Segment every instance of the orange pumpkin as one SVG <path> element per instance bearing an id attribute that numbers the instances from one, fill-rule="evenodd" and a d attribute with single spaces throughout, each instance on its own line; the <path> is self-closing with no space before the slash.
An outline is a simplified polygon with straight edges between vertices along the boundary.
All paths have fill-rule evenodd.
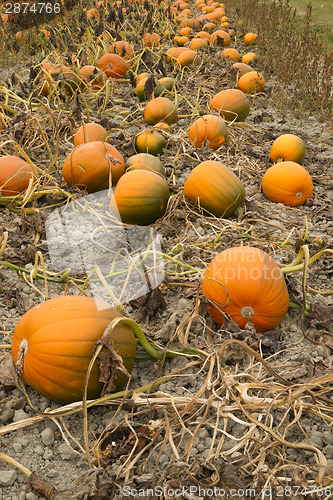
<path id="1" fill-rule="evenodd" d="M 73 150 L 67 157 L 64 162 L 62 171 L 65 181 L 69 187 L 77 187 L 80 189 L 87 189 L 88 193 L 92 193 L 106 189 L 116 184 L 125 171 L 123 158 L 119 151 L 111 145 L 102 141 L 95 141 L 82 144 Z"/>
<path id="2" fill-rule="evenodd" d="M 28 187 L 30 180 L 36 181 L 37 177 L 35 168 L 24 160 L 14 155 L 0 156 L 0 196 L 15 196 L 25 191 Z"/>
<path id="3" fill-rule="evenodd" d="M 68 67 L 64 65 L 59 65 L 53 66 L 49 63 L 44 63 L 43 68 L 49 73 L 50 77 L 43 75 L 44 82 L 42 88 L 42 93 L 45 97 L 49 94 L 51 81 L 56 82 L 57 87 L 64 88 L 65 92 L 70 95 L 73 95 L 80 85 L 81 81 L 78 75 L 72 70 Z"/>
<path id="4" fill-rule="evenodd" d="M 259 248 L 243 246 L 229 248 L 218 254 L 209 265 L 204 275 L 202 289 L 203 295 L 207 297 L 211 302 L 208 308 L 209 313 L 217 323 L 222 325 L 224 320 L 223 312 L 228 314 L 241 328 L 245 328 L 250 319 L 257 332 L 265 332 L 273 329 L 281 322 L 289 308 L 289 297 L 282 271 L 272 257 Z"/>
<path id="5" fill-rule="evenodd" d="M 250 102 L 248 98 L 241 90 L 237 89 L 228 89 L 219 92 L 211 99 L 210 107 L 221 115 L 225 119 L 229 121 L 244 121 L 248 115 L 250 110 Z"/>
<path id="6" fill-rule="evenodd" d="M 258 36 L 257 34 L 253 33 L 247 33 L 244 37 L 244 43 L 247 44 L 253 44 L 255 43 Z"/>
<path id="7" fill-rule="evenodd" d="M 79 74 L 86 83 L 90 84 L 92 88 L 96 90 L 100 88 L 105 84 L 106 80 L 106 76 L 103 70 L 100 69 L 95 66 L 91 65 L 85 65 L 80 68 L 79 73 Z"/>
<path id="8" fill-rule="evenodd" d="M 199 202 L 200 206 L 217 217 L 222 217 L 226 218 L 233 214 L 237 207 L 243 203 L 245 198 L 245 189 L 241 180 L 228 168 L 218 161 L 205 161 L 197 165 L 189 175 L 184 186 L 184 193 L 187 199 L 195 203 Z"/>
<path id="9" fill-rule="evenodd" d="M 252 71 L 244 74 L 238 79 L 237 86 L 245 93 L 251 94 L 259 92 L 263 92 L 265 88 L 265 82 L 264 78 L 262 74 L 256 71 Z"/>
<path id="10" fill-rule="evenodd" d="M 108 135 L 108 133 L 105 128 L 96 123 L 90 122 L 89 123 L 82 125 L 77 131 L 74 137 L 74 145 L 77 146 L 85 143 L 97 141 L 105 141 Z"/>
<path id="11" fill-rule="evenodd" d="M 87 20 L 89 20 L 93 18 L 97 19 L 100 18 L 100 14 L 98 10 L 95 8 L 91 8 L 86 12 L 86 16 Z"/>
<path id="12" fill-rule="evenodd" d="M 144 112 L 144 116 L 145 120 L 148 124 L 153 125 L 159 122 L 164 122 L 170 125 L 176 122 L 178 117 L 176 108 L 174 104 L 170 99 L 163 97 L 156 97 L 151 100 L 146 104 Z"/>
<path id="13" fill-rule="evenodd" d="M 228 59 L 231 60 L 239 61 L 240 59 L 240 55 L 237 49 L 231 48 L 227 48 L 222 51 L 223 58 L 224 57 Z M 252 68 L 251 69 L 252 71 Z"/>
<path id="14" fill-rule="evenodd" d="M 216 45 L 224 45 L 222 46 L 227 47 L 230 45 L 231 41 L 230 35 L 225 31 L 223 30 L 217 30 L 212 33 L 211 38 L 211 44 Z"/>
<path id="15" fill-rule="evenodd" d="M 274 142 L 271 148 L 270 154 L 270 158 L 274 163 L 280 161 L 292 161 L 300 164 L 303 160 L 306 152 L 306 148 L 305 144 L 302 139 L 297 136 L 293 134 L 285 134 L 278 137 Z"/>
<path id="16" fill-rule="evenodd" d="M 126 62 L 120 55 L 116 54 L 109 53 L 104 55 L 99 59 L 98 63 L 98 67 L 102 69 L 105 73 L 107 77 L 114 78 L 122 78 L 126 73 L 131 66 L 130 62 Z"/>
<path id="17" fill-rule="evenodd" d="M 192 39 L 189 45 L 189 47 L 191 50 L 195 50 L 199 48 L 207 48 L 208 46 L 208 41 L 202 38 L 195 38 L 193 39 Z"/>
<path id="18" fill-rule="evenodd" d="M 154 172 L 146 170 L 133 170 L 128 172 L 121 178 L 116 187 L 112 196 L 110 206 L 113 212 L 123 223 L 139 225 L 148 225 L 153 223 L 164 215 L 170 194 L 168 184 L 162 176 Z"/>
<path id="19" fill-rule="evenodd" d="M 184 67 L 191 66 L 193 62 L 194 63 L 195 63 L 195 59 L 197 56 L 197 52 L 190 49 L 187 49 L 187 50 L 183 52 L 177 57 L 177 61 L 176 64 L 178 68 L 182 68 Z"/>
<path id="20" fill-rule="evenodd" d="M 138 134 L 135 141 L 135 148 L 138 153 L 147 153 L 151 154 L 155 156 L 161 153 L 166 146 L 167 145 L 167 141 L 163 135 L 156 130 L 152 129 L 146 129 Z"/>
<path id="21" fill-rule="evenodd" d="M 300 164 L 290 161 L 283 162 L 278 162 L 267 170 L 264 175 L 262 181 L 262 187 L 264 194 L 269 200 L 289 206 L 296 206 L 303 205 L 307 199 L 311 197 L 313 190 L 313 183 L 310 175 Z"/>
<path id="22" fill-rule="evenodd" d="M 143 35 L 142 39 L 145 45 L 149 47 L 157 46 L 157 48 L 160 44 L 160 35 L 156 33 L 147 33 Z"/>
<path id="23" fill-rule="evenodd" d="M 16 327 L 12 341 L 12 356 L 16 365 L 20 349 L 24 353 L 22 378 L 40 394 L 51 400 L 64 404 L 82 400 L 87 370 L 94 351 L 94 344 L 103 334 L 107 327 L 114 318 L 121 317 L 118 311 L 113 308 L 107 303 L 84 296 L 62 296 L 53 298 L 33 307 L 21 318 Z M 125 367 L 130 374 L 135 363 L 136 348 L 136 340 L 132 328 L 126 325 L 118 324 L 109 334 L 115 350 L 122 358 Z M 103 385 L 99 380 L 100 372 L 97 361 L 93 366 L 88 385 L 88 399 L 94 399 L 100 397 Z M 127 376 L 121 372 L 116 379 L 114 389 L 118 390 L 127 382 Z"/>
<path id="24" fill-rule="evenodd" d="M 130 157 L 125 163 L 125 171 L 140 169 L 138 170 L 147 170 L 155 172 L 165 177 L 165 170 L 159 158 L 155 156 L 148 153 L 140 153 Z"/>
<path id="25" fill-rule="evenodd" d="M 154 95 L 155 97 L 159 97 L 162 93 L 165 93 L 165 91 L 172 91 L 174 88 L 176 82 L 174 78 L 170 77 L 163 77 L 158 80 L 159 84 L 155 87 L 154 91 Z"/>
<path id="26" fill-rule="evenodd" d="M 181 53 L 186 51 L 189 49 L 186 47 L 172 47 L 166 51 L 166 60 L 168 63 L 172 62 L 176 62 L 175 61 Z"/>
<path id="27" fill-rule="evenodd" d="M 109 53 L 114 53 L 119 55 L 125 59 L 129 59 L 133 57 L 135 52 L 133 47 L 129 42 L 120 40 L 120 41 L 113 42 L 109 48 Z"/>
<path id="28" fill-rule="evenodd" d="M 251 52 L 250 52 L 246 54 L 242 57 L 242 63 L 247 63 L 251 62 L 255 63 L 258 62 L 259 58 L 255 53 Z"/>
<path id="29" fill-rule="evenodd" d="M 235 63 L 234 63 L 228 72 L 236 74 L 238 79 L 245 74 L 249 72 L 253 72 L 253 68 L 249 65 L 241 62 L 237 62 Z"/>
<path id="30" fill-rule="evenodd" d="M 227 144 L 229 136 L 228 132 L 228 128 L 224 121 L 220 116 L 212 115 L 205 115 L 198 118 L 191 126 L 189 130 L 189 140 L 192 145 L 197 148 L 201 148 L 207 141 L 209 147 L 214 150 L 218 149 L 223 144 Z"/>

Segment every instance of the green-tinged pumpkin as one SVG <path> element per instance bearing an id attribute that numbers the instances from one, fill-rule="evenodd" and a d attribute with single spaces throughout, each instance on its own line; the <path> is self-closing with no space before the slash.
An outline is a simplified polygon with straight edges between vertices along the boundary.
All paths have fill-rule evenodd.
<path id="1" fill-rule="evenodd" d="M 248 115 L 250 111 L 250 101 L 248 97 L 241 90 L 237 89 L 226 89 L 216 94 L 212 99 L 210 104 L 210 108 L 219 113 L 225 120 L 232 121 L 244 121 Z"/>
<path id="2" fill-rule="evenodd" d="M 135 148 L 138 153 L 148 153 L 156 156 L 161 153 L 166 146 L 167 145 L 167 141 L 163 135 L 155 129 L 146 129 L 138 134 L 135 140 Z"/>
<path id="3" fill-rule="evenodd" d="M 165 177 L 165 170 L 159 158 L 155 156 L 148 153 L 140 153 L 130 157 L 125 163 L 125 171 L 134 170 L 138 169 L 141 170 L 147 170 L 155 172 Z"/>
<path id="4" fill-rule="evenodd" d="M 243 203 L 245 198 L 245 189 L 242 181 L 228 168 L 218 161 L 208 161 L 201 162 L 189 175 L 184 186 L 184 193 L 187 199 L 195 203 L 199 203 L 202 208 L 217 217 L 222 217 L 226 218 L 233 214 L 237 207 Z"/>
<path id="5" fill-rule="evenodd" d="M 37 173 L 35 167 L 34 167 L 22 159 L 14 155 L 0 156 L 0 196 L 15 196 L 25 191 L 28 187 L 30 180 L 37 181 Z"/>
<path id="6" fill-rule="evenodd" d="M 313 183 L 310 175 L 300 164 L 290 161 L 276 163 L 265 172 L 262 181 L 262 188 L 265 196 L 270 200 L 288 206 L 299 206 L 304 204 L 307 199 L 311 197 L 313 190 Z"/>
<path id="7" fill-rule="evenodd" d="M 244 56 L 242 58 L 242 63 L 244 63 L 246 64 L 250 62 L 257 63 L 259 59 L 258 55 L 252 52 L 251 52 L 244 54 Z"/>
<path id="8" fill-rule="evenodd" d="M 74 149 L 67 157 L 64 162 L 62 171 L 65 181 L 69 187 L 77 187 L 80 189 L 86 189 L 88 193 L 92 193 L 103 190 L 115 185 L 123 174 L 125 170 L 123 157 L 116 148 L 106 142 L 100 141 L 96 141 L 83 144 Z"/>
<path id="9" fill-rule="evenodd" d="M 189 140 L 192 145 L 197 148 L 201 148 L 207 142 L 209 147 L 214 150 L 218 149 L 223 144 L 227 144 L 229 136 L 227 126 L 223 119 L 219 116 L 213 115 L 205 115 L 198 118 L 191 126 L 189 130 Z"/>
<path id="10" fill-rule="evenodd" d="M 302 163 L 305 156 L 306 150 L 306 146 L 302 139 L 294 134 L 283 134 L 276 139 L 273 144 L 271 148 L 270 154 L 270 158 L 272 162 L 285 161 L 290 161 L 298 163 Z"/>
<path id="11" fill-rule="evenodd" d="M 155 97 L 159 97 L 162 93 L 167 93 L 167 91 L 171 91 L 174 89 L 175 83 L 175 79 L 170 77 L 163 77 L 158 80 L 159 84 L 155 87 L 154 91 L 154 95 Z"/>
<path id="12" fill-rule="evenodd" d="M 46 301 L 32 308 L 21 318 L 16 327 L 12 341 L 12 356 L 16 365 L 20 348 L 24 354 L 22 378 L 41 395 L 53 401 L 65 404 L 82 400 L 86 375 L 89 364 L 93 355 L 95 341 L 101 337 L 109 324 L 113 319 L 122 316 L 108 304 L 85 296 L 61 296 Z M 118 324 L 109 334 L 113 342 L 115 351 L 122 357 L 125 368 L 130 373 L 134 365 L 136 352 L 136 340 L 132 328 L 126 325 Z M 102 389 L 102 384 L 99 380 L 100 373 L 97 361 L 93 366 L 88 385 L 88 399 L 94 399 L 100 397 Z M 122 372 L 115 380 L 115 390 L 119 389 L 127 382 L 127 376 Z"/>
<path id="13" fill-rule="evenodd" d="M 173 102 L 169 99 L 164 97 L 157 97 L 152 99 L 146 104 L 144 112 L 144 119 L 149 125 L 153 125 L 159 122 L 163 122 L 169 125 L 176 123 L 178 116 L 176 107 Z"/>
<path id="14" fill-rule="evenodd" d="M 170 194 L 168 185 L 165 179 L 160 175 L 154 172 L 146 170 L 133 170 L 128 172 L 121 178 L 116 187 L 112 196 L 110 206 L 113 213 L 125 224 L 148 225 L 153 223 L 164 215 Z"/>
<path id="15" fill-rule="evenodd" d="M 245 328 L 250 319 L 257 332 L 264 332 L 274 329 L 281 322 L 289 308 L 289 297 L 282 271 L 272 257 L 260 249 L 248 246 L 239 246 L 230 248 L 218 254 L 209 265 L 204 275 L 202 287 L 203 295 L 209 299 L 208 312 L 218 324 L 222 325 L 224 321 L 224 313 L 228 314 L 241 328 Z"/>

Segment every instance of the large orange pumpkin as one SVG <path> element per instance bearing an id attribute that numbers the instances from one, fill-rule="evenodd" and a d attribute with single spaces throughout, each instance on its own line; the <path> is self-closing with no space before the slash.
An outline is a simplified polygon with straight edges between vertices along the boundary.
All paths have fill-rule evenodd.
<path id="1" fill-rule="evenodd" d="M 267 170 L 264 175 L 262 181 L 262 188 L 265 195 L 269 200 L 288 206 L 296 206 L 303 205 L 307 199 L 311 197 L 313 190 L 313 183 L 310 175 L 302 166 L 295 162 L 289 161 L 278 162 Z"/>
<path id="2" fill-rule="evenodd" d="M 50 400 L 65 404 L 82 400 L 86 375 L 89 364 L 93 354 L 95 340 L 100 338 L 111 321 L 115 318 L 122 316 L 108 304 L 85 296 L 60 296 L 46 301 L 32 308 L 21 318 L 16 327 L 12 341 L 12 354 L 15 365 L 17 363 L 19 350 L 23 349 L 24 356 L 22 378 L 39 393 Z M 130 373 L 134 365 L 136 352 L 136 340 L 133 331 L 129 326 L 120 324 L 109 333 L 113 342 L 115 351 L 122 357 L 125 368 Z M 98 398 L 101 394 L 102 385 L 99 379 L 100 374 L 98 363 L 94 363 L 88 385 L 88 399 Z M 122 372 L 115 380 L 115 389 L 119 389 L 126 383 L 127 377 Z"/>
<path id="3" fill-rule="evenodd" d="M 274 163 L 278 161 L 292 161 L 300 164 L 303 160 L 306 152 L 306 148 L 305 144 L 301 138 L 293 134 L 285 134 L 278 137 L 274 142 L 271 148 L 270 154 L 270 158 Z"/>
<path id="4" fill-rule="evenodd" d="M 224 318 L 222 311 L 228 314 L 243 329 L 250 319 L 257 332 L 265 332 L 273 329 L 282 321 L 289 307 L 289 297 L 282 271 L 272 257 L 260 249 L 248 246 L 239 246 L 230 248 L 218 254 L 208 266 L 203 278 L 202 292 L 211 302 L 208 307 L 208 312 L 218 324 L 223 324 Z"/>
<path id="5" fill-rule="evenodd" d="M 240 55 L 237 49 L 233 48 L 227 48 L 222 51 L 222 56 L 231 60 L 239 61 L 241 56 Z M 252 68 L 251 69 L 252 71 Z"/>
<path id="6" fill-rule="evenodd" d="M 248 115 L 250 110 L 250 102 L 248 98 L 241 90 L 237 89 L 226 89 L 216 94 L 211 100 L 210 107 L 221 115 L 225 119 L 229 121 L 244 121 Z"/>
<path id="7" fill-rule="evenodd" d="M 27 189 L 29 184 L 30 179 L 36 180 L 36 170 L 28 163 L 19 157 L 12 155 L 0 156 L 0 196 L 15 196 Z"/>
<path id="8" fill-rule="evenodd" d="M 211 44 L 216 45 L 224 45 L 222 46 L 227 47 L 229 46 L 231 42 L 231 38 L 229 34 L 223 30 L 217 30 L 212 33 L 211 38 Z"/>
<path id="9" fill-rule="evenodd" d="M 145 107 L 144 116 L 145 120 L 148 124 L 153 125 L 159 122 L 163 122 L 170 125 L 176 123 L 178 115 L 176 107 L 170 99 L 160 96 L 152 99 L 147 103 Z"/>
<path id="10" fill-rule="evenodd" d="M 116 54 L 109 53 L 104 55 L 99 59 L 98 63 L 98 67 L 102 69 L 105 73 L 107 77 L 114 78 L 122 78 L 126 73 L 131 66 L 131 63 L 127 62 L 120 56 Z"/>
<path id="11" fill-rule="evenodd" d="M 154 172 L 146 170 L 133 170 L 125 173 L 118 183 L 111 199 L 110 207 L 113 212 L 123 223 L 139 225 L 148 225 L 153 223 L 164 215 L 170 193 L 168 185 L 164 178 L 160 175 Z"/>
<path id="12" fill-rule="evenodd" d="M 156 130 L 152 129 L 146 129 L 138 134 L 135 140 L 135 148 L 138 153 L 147 153 L 151 154 L 155 156 L 161 153 L 166 146 L 167 145 L 167 141 L 163 135 Z"/>
<path id="13" fill-rule="evenodd" d="M 108 133 L 105 128 L 98 124 L 93 122 L 89 122 L 89 123 L 82 125 L 77 131 L 74 137 L 74 145 L 77 146 L 88 142 L 101 141 L 105 141 L 108 135 Z"/>
<path id="14" fill-rule="evenodd" d="M 265 82 L 264 78 L 262 74 L 256 71 L 251 71 L 242 75 L 238 80 L 237 85 L 244 93 L 251 94 L 260 92 L 264 91 L 265 87 Z"/>
<path id="15" fill-rule="evenodd" d="M 200 148 L 207 142 L 210 148 L 214 150 L 218 149 L 223 144 L 227 144 L 229 136 L 227 126 L 223 119 L 219 116 L 213 115 L 205 115 L 198 118 L 191 126 L 189 130 L 189 140 L 192 145 L 197 148 Z"/>
<path id="16" fill-rule="evenodd" d="M 217 217 L 222 217 L 227 218 L 235 211 L 237 207 L 243 203 L 245 198 L 245 189 L 241 180 L 228 168 L 218 161 L 212 161 L 208 160 L 201 163 L 191 172 L 186 181 L 184 187 L 184 193 L 186 197 L 194 203 L 199 202 L 200 206 Z"/>
<path id="17" fill-rule="evenodd" d="M 115 185 L 124 173 L 124 161 L 122 156 L 116 148 L 106 142 L 100 141 L 95 141 L 82 144 L 73 150 L 67 157 L 64 162 L 62 171 L 64 179 L 69 187 L 77 187 L 81 189 L 87 189 L 88 193 L 92 193 L 103 190 Z"/>

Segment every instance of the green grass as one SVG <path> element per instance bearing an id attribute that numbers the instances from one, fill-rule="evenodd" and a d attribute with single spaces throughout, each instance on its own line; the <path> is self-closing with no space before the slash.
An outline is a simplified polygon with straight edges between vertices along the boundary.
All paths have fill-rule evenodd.
<path id="1" fill-rule="evenodd" d="M 297 23 L 300 26 L 304 25 L 305 20 L 309 3 L 311 3 L 312 8 L 310 25 L 313 30 L 316 31 L 323 43 L 324 48 L 328 52 L 333 51 L 333 0 L 310 0 L 290 0 L 290 6 L 296 9 L 297 17 Z"/>

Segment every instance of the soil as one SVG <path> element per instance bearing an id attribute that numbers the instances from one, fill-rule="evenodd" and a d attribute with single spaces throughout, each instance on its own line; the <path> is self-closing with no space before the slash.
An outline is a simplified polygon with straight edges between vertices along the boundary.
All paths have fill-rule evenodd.
<path id="1" fill-rule="evenodd" d="M 0 500 L 17 500 L 41 498 L 134 498 L 148 497 L 153 488 L 156 497 L 167 499 L 177 490 L 180 498 L 249 498 L 246 488 L 252 488 L 257 498 L 328 498 L 333 494 L 332 371 L 332 254 L 325 253 L 309 266 L 307 273 L 306 305 L 311 305 L 310 315 L 291 307 L 278 328 L 265 334 L 256 333 L 252 327 L 241 330 L 231 319 L 220 328 L 206 313 L 206 302 L 201 293 L 200 281 L 207 265 L 219 251 L 240 244 L 257 246 L 268 252 L 282 267 L 292 262 L 302 244 L 308 244 L 311 257 L 322 249 L 333 249 L 332 194 L 332 129 L 312 116 L 299 120 L 283 117 L 269 97 L 275 80 L 267 80 L 267 91 L 252 98 L 251 112 L 245 123 L 230 125 L 230 143 L 213 152 L 207 147 L 195 150 L 188 142 L 187 129 L 193 119 L 190 103 L 198 91 L 201 96 L 200 112 L 208 112 L 208 95 L 234 85 L 232 77 L 206 63 L 194 72 L 186 71 L 178 76 L 178 123 L 172 126 L 167 149 L 161 156 L 172 197 L 165 216 L 152 226 L 165 254 L 179 244 L 183 250 L 174 257 L 200 271 L 185 274 L 183 268 L 165 260 L 163 281 L 147 294 L 141 292 L 124 303 L 126 314 L 138 322 L 148 338 L 170 349 L 182 348 L 182 343 L 201 349 L 210 355 L 204 362 L 195 356 L 139 361 L 135 364 L 129 387 L 130 391 L 176 371 L 181 371 L 146 395 L 140 392 L 88 408 L 88 432 L 91 464 L 86 457 L 84 439 L 84 420 L 82 411 L 59 417 L 39 416 L 32 407 L 43 413 L 61 407 L 26 387 L 31 406 L 21 391 L 11 385 L 4 368 L 0 373 L 0 419 L 1 451 L 33 472 L 29 478 L 13 465 L 0 460 Z M 71 266 L 70 276 L 82 279 L 82 268 L 68 265 L 57 230 L 48 241 L 44 223 L 66 196 L 52 193 L 26 205 L 36 210 L 32 214 L 14 213 L 2 206 L 0 214 L 0 228 L 10 236 L 0 260 L 32 271 L 37 250 L 42 253 L 46 270 L 56 272 Z M 261 177 L 269 166 L 269 149 L 275 138 L 283 133 L 294 133 L 304 140 L 307 150 L 303 165 L 313 178 L 314 193 L 304 206 L 293 208 L 269 202 L 261 191 Z M 239 175 L 247 188 L 243 215 L 223 219 L 209 216 L 184 199 L 182 188 L 189 173 L 200 162 L 209 159 L 221 161 Z M 9 344 L 16 324 L 25 312 L 44 299 L 78 291 L 73 284 L 47 282 L 18 273 L 4 263 L 0 268 L 0 304 L 1 344 Z M 97 112 L 97 99 L 89 99 L 91 121 L 104 124 L 110 133 L 110 142 L 127 158 L 134 153 L 133 138 L 143 127 L 142 108 L 129 79 L 119 81 L 104 112 Z M 7 129 L 0 133 L 1 147 L 8 153 L 13 152 L 7 138 L 18 140 L 40 168 L 47 168 L 50 162 L 45 144 L 37 134 L 36 121 L 26 130 L 27 119 L 35 113 L 23 108 Z M 60 173 L 64 159 L 73 146 L 69 127 L 61 137 L 57 167 L 45 185 L 51 188 L 57 183 L 65 188 Z M 302 272 L 285 275 L 290 299 L 301 306 L 303 302 Z M 71 124 L 75 131 L 84 116 L 82 105 L 73 98 L 59 104 L 72 110 Z M 37 110 L 35 114 L 50 139 L 51 152 L 55 151 L 55 137 L 49 116 Z M 90 227 L 79 223 L 77 239 L 88 242 Z M 91 287 L 87 293 L 107 296 L 104 289 Z M 24 82 L 28 77 L 28 65 L 18 74 Z M 218 353 L 223 362 L 219 370 L 213 365 Z M 54 104 L 51 115 L 60 117 L 58 108 Z M 212 249 L 208 242 L 218 237 L 218 244 Z M 87 246 L 86 262 L 95 248 Z M 100 262 L 109 257 L 102 250 Z M 91 450 L 98 440 L 100 451 Z M 19 85 L 11 85 L 18 92 Z"/>

